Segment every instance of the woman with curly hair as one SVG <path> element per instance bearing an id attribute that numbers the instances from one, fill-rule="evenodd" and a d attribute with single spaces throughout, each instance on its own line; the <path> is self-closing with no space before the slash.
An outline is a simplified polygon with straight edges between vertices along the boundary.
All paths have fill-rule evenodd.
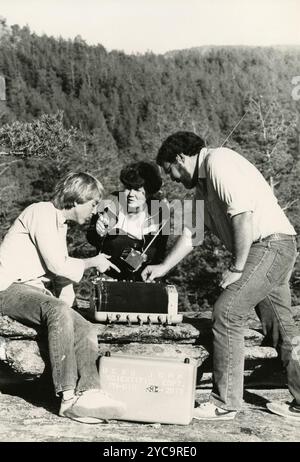
<path id="1" fill-rule="evenodd" d="M 141 281 L 141 272 L 146 264 L 156 264 L 162 261 L 166 249 L 167 237 L 163 232 L 166 219 L 161 215 L 168 215 L 168 205 L 165 199 L 161 200 L 160 190 L 162 181 L 159 169 L 155 164 L 147 161 L 139 161 L 125 166 L 120 172 L 120 180 L 123 185 L 122 190 L 115 192 L 106 200 L 101 203 L 97 214 L 93 216 L 87 234 L 87 239 L 98 251 L 111 257 L 110 261 L 118 266 L 121 272 L 117 273 L 114 269 L 107 270 L 107 275 L 119 280 L 130 280 Z M 141 256 L 142 263 L 137 270 L 125 262 L 133 248 Z"/>

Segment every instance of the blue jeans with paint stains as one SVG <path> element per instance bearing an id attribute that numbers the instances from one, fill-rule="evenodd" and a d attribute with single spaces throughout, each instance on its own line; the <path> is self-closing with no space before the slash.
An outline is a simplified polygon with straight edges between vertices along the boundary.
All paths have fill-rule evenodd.
<path id="1" fill-rule="evenodd" d="M 249 311 L 259 304 L 265 305 L 274 311 L 275 316 L 277 317 L 282 338 L 281 358 L 286 369 L 289 389 L 296 403 L 300 404 L 300 357 L 295 352 L 295 345 L 300 334 L 292 315 L 289 281 L 297 255 L 295 239 L 288 236 L 280 240 L 263 241 L 252 244 L 242 277 L 236 282 L 227 287 L 222 293 L 215 304 L 213 312 L 213 333 L 214 337 L 213 370 L 213 388 L 210 400 L 223 409 L 232 410 L 238 410 L 242 407 L 243 389 L 244 355 L 244 331 Z"/>
<path id="2" fill-rule="evenodd" d="M 28 326 L 37 328 L 43 326 L 47 327 L 49 355 L 52 371 L 52 376 L 56 394 L 68 390 L 77 389 L 77 392 L 99 387 L 99 378 L 96 363 L 98 356 L 97 336 L 92 324 L 87 321 L 78 313 L 69 307 L 62 301 L 40 289 L 24 284 L 14 283 L 7 289 L 0 292 L 0 314 L 8 316 Z"/>

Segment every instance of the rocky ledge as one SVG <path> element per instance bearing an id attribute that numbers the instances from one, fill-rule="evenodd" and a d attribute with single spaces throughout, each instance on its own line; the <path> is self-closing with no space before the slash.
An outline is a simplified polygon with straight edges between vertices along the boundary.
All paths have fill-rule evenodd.
<path id="1" fill-rule="evenodd" d="M 211 327 L 211 312 L 185 313 L 182 324 L 175 325 L 147 325 L 103 324 L 98 323 L 93 324 L 98 336 L 99 344 L 99 356 L 107 352 L 146 356 L 161 356 L 181 359 L 188 357 L 202 365 L 204 371 L 209 373 L 211 367 L 209 358 L 212 344 Z M 9 366 L 14 372 L 28 376 L 38 377 L 44 372 L 48 359 L 45 333 L 26 326 L 5 316 L 0 316 L 0 362 Z M 260 323 L 254 311 L 250 316 L 244 333 L 245 339 L 245 350 L 246 368 L 253 370 L 268 360 L 276 360 L 278 351 L 266 344 L 261 329 Z M 293 307 L 295 322 L 300 326 L 300 307 Z M 83 301 L 79 305 L 79 310 L 83 313 L 86 307 Z"/>

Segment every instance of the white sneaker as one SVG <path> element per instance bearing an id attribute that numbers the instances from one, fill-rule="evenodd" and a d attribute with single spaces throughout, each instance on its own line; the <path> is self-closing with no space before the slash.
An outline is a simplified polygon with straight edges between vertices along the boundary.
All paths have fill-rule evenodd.
<path id="1" fill-rule="evenodd" d="M 76 421 L 81 422 L 79 423 L 96 424 L 103 423 L 103 420 L 92 417 L 78 417 L 72 414 L 71 409 L 74 403 L 77 399 L 79 397 L 75 396 L 74 397 L 68 400 L 61 399 L 61 403 L 59 413 L 59 417 L 69 418 Z"/>
<path id="2" fill-rule="evenodd" d="M 199 405 L 199 407 L 195 408 L 194 409 L 193 418 L 197 419 L 198 420 L 232 420 L 236 417 L 237 411 L 229 411 L 216 406 L 214 403 L 210 402 L 206 402 Z"/>
<path id="3" fill-rule="evenodd" d="M 270 402 L 266 404 L 267 408 L 273 413 L 293 420 L 298 420 L 300 423 L 300 406 L 293 403 L 288 402 L 274 401 L 275 402 Z"/>
<path id="4" fill-rule="evenodd" d="M 126 409 L 126 405 L 123 403 L 112 398 L 100 389 L 91 389 L 83 392 L 77 396 L 73 404 L 64 414 L 71 418 L 78 417 L 82 418 L 83 417 L 94 418 L 98 419 L 98 424 L 100 419 L 108 420 L 111 419 L 116 419 L 122 416 Z"/>

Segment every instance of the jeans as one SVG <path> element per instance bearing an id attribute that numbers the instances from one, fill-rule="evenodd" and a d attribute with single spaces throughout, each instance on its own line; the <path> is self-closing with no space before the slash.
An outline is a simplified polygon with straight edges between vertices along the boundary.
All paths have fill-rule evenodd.
<path id="1" fill-rule="evenodd" d="M 98 356 L 97 334 L 92 325 L 79 314 L 62 301 L 40 289 L 24 284 L 14 284 L 0 293 L 0 313 L 31 327 L 45 326 L 47 328 L 48 346 L 54 386 L 56 394 L 68 390 L 77 389 L 77 392 L 99 387 L 99 378 L 96 363 Z"/>
<path id="2" fill-rule="evenodd" d="M 219 297 L 213 309 L 213 387 L 211 397 L 211 401 L 221 408 L 228 410 L 240 410 L 243 399 L 244 345 L 244 331 L 249 311 L 258 304 L 264 304 L 273 310 L 278 321 L 282 339 L 281 358 L 286 369 L 289 389 L 296 403 L 300 404 L 300 357 L 296 356 L 293 347 L 300 334 L 292 315 L 289 281 L 297 255 L 295 239 L 288 238 L 266 242 L 262 241 L 252 244 L 244 270 L 240 279 L 226 288 Z"/>

